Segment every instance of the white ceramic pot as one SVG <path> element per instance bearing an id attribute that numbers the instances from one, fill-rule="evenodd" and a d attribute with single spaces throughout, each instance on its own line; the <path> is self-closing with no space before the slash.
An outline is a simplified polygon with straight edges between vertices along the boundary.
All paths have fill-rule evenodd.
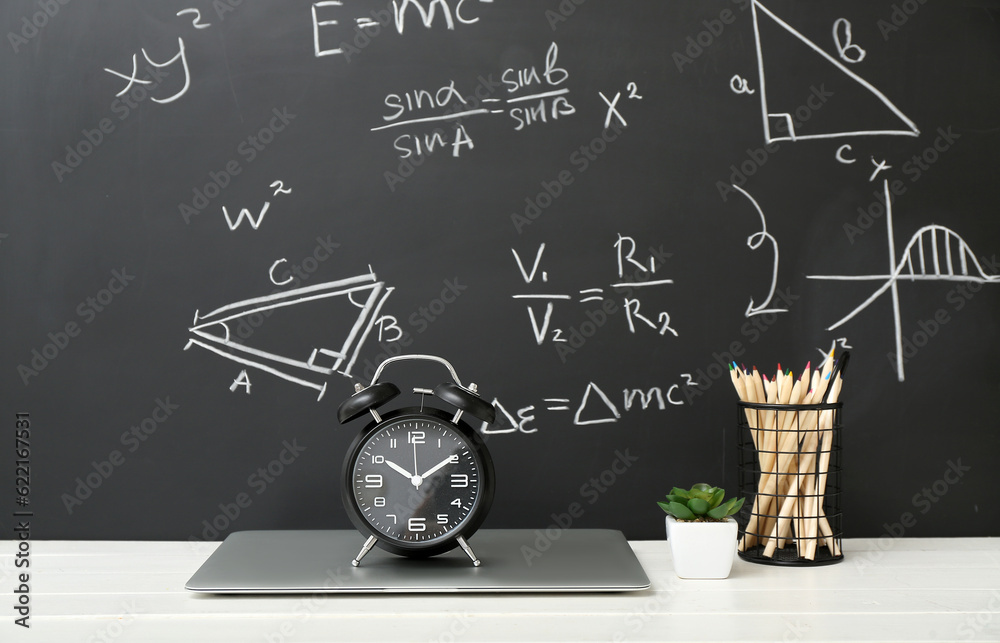
<path id="1" fill-rule="evenodd" d="M 675 572 L 680 578 L 695 579 L 723 579 L 729 576 L 736 553 L 738 526 L 736 520 L 729 516 L 725 522 L 698 522 L 678 521 L 672 516 L 666 515 L 666 531 L 671 550 Z"/>

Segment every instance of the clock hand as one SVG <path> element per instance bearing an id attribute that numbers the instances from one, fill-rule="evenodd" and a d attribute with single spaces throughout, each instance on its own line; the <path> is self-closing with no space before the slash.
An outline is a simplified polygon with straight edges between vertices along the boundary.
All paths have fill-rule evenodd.
<path id="1" fill-rule="evenodd" d="M 418 470 L 417 461 L 416 444 L 416 440 L 413 443 L 414 467 L 414 476 L 416 479 L 417 475 Z M 415 486 L 419 486 L 420 482 L 415 482 Z"/>
<path id="2" fill-rule="evenodd" d="M 450 456 L 445 459 L 421 475 L 421 478 L 425 479 L 429 476 L 448 464 L 452 461 L 452 457 Z"/>
<path id="3" fill-rule="evenodd" d="M 395 463 L 385 459 L 385 464 L 395 471 L 399 473 L 409 479 L 410 479 L 414 476 Z"/>

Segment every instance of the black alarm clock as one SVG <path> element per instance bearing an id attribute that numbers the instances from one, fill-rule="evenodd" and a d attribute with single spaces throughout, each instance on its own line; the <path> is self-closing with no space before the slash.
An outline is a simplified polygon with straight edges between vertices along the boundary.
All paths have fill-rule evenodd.
<path id="1" fill-rule="evenodd" d="M 369 386 L 355 385 L 356 393 L 340 405 L 337 418 L 343 424 L 369 414 L 373 419 L 352 442 L 343 464 L 342 502 L 354 526 L 368 538 L 351 565 L 357 566 L 374 545 L 394 554 L 412 557 L 430 557 L 461 547 L 477 567 L 481 563 L 467 541 L 485 520 L 494 496 L 494 468 L 483 438 L 461 418 L 465 413 L 491 424 L 495 419 L 495 408 L 478 395 L 476 385 L 463 386 L 449 361 L 430 355 L 401 355 L 384 360 L 377 368 Z M 420 406 L 400 408 L 380 414 L 377 410 L 401 393 L 394 383 L 378 381 L 384 368 L 391 363 L 406 360 L 424 360 L 444 364 L 453 379 L 431 389 L 413 388 L 422 397 Z M 424 396 L 432 395 L 454 409 L 449 411 L 424 405 Z"/>

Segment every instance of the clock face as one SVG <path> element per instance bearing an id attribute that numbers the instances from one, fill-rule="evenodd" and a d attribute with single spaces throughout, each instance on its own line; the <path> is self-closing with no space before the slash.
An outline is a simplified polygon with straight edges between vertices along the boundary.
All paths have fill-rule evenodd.
<path id="1" fill-rule="evenodd" d="M 479 509 L 484 476 L 484 465 L 479 452 L 452 424 L 424 415 L 407 415 L 390 420 L 365 437 L 349 470 L 354 503 L 369 528 L 382 539 L 393 541 L 404 547 L 417 548 L 428 546 L 455 535 Z"/>

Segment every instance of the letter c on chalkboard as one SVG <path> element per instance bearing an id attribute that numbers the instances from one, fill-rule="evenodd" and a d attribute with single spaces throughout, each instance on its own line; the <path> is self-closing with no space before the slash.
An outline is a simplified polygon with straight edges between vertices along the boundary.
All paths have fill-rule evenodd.
<path id="1" fill-rule="evenodd" d="M 273 263 L 269 271 L 269 275 L 272 282 L 276 285 L 285 285 L 293 281 L 293 277 L 289 274 L 288 278 L 282 281 L 277 281 L 274 276 L 274 271 L 277 266 L 282 263 L 287 262 L 286 258 L 281 258 Z"/>

